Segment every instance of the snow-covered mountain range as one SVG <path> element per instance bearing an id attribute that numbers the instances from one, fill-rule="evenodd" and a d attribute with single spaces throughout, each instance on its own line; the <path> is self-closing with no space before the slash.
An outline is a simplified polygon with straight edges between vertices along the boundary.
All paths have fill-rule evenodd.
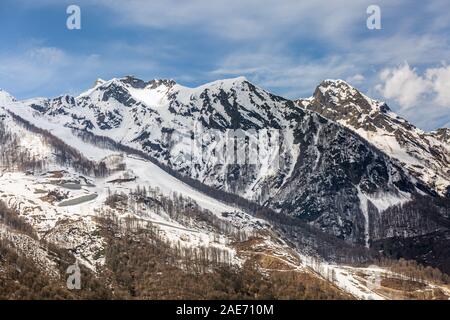
<path id="1" fill-rule="evenodd" d="M 439 237 L 439 249 L 449 244 L 450 153 L 449 128 L 426 133 L 392 113 L 384 103 L 372 100 L 341 80 L 327 80 L 320 84 L 311 98 L 292 101 L 275 95 L 254 85 L 242 77 L 217 81 L 194 88 L 185 87 L 172 80 L 142 80 L 129 76 L 107 81 L 98 79 L 92 88 L 76 97 L 67 95 L 54 98 L 40 98 L 18 101 L 4 91 L 0 91 L 0 118 L 2 122 L 2 175 L 0 179 L 0 196 L 35 228 L 41 238 L 71 250 L 92 270 L 102 265 L 103 239 L 93 236 L 97 227 L 96 217 L 112 212 L 123 218 L 131 216 L 158 226 L 169 243 L 179 243 L 188 248 L 217 248 L 232 264 L 241 265 L 246 259 L 245 254 L 235 246 L 236 237 L 242 241 L 258 235 L 262 240 L 249 251 L 276 253 L 285 264 L 321 275 L 332 273 L 340 275 L 331 280 L 335 285 L 360 298 L 381 298 L 380 293 L 360 288 L 351 271 L 344 272 L 338 262 L 367 261 L 379 255 L 411 258 L 450 271 L 449 257 L 430 247 L 430 252 L 405 252 L 391 244 L 399 238 L 422 243 Z M 224 161 L 219 154 L 224 148 L 225 140 L 218 136 L 238 131 L 248 135 L 241 143 L 249 147 L 254 132 L 258 138 L 256 150 L 257 161 L 252 161 L 248 147 L 244 152 L 245 163 L 237 163 L 237 150 L 232 150 L 234 161 Z M 165 204 L 179 194 L 186 198 L 182 206 L 196 208 L 188 218 Z M 276 157 L 261 156 L 266 145 L 276 151 Z M 204 157 L 197 159 L 193 151 L 196 147 Z M 1 229 L 11 238 L 11 230 Z M 261 215 L 265 207 L 270 212 Z M 390 249 L 390 254 L 378 250 Z"/>

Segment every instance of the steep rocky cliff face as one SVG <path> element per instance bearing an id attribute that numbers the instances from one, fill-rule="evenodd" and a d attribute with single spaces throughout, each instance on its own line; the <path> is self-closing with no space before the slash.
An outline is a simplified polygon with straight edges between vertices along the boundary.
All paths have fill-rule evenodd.
<path id="1" fill-rule="evenodd" d="M 425 132 L 417 128 L 406 120 L 393 113 L 385 103 L 371 99 L 341 80 L 326 80 L 319 85 L 311 98 L 297 100 L 296 104 L 303 108 L 317 112 L 329 119 L 337 122 L 347 127 L 394 159 L 411 174 L 422 181 L 442 196 L 449 196 L 450 184 L 450 155 L 449 132 L 448 128 L 439 129 L 433 132 Z"/>

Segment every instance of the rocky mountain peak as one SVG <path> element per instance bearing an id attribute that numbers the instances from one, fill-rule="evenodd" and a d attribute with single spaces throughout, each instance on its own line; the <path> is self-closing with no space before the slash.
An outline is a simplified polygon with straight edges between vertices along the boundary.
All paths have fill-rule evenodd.
<path id="1" fill-rule="evenodd" d="M 10 103 L 16 101 L 16 99 L 11 95 L 7 92 L 2 89 L 0 89 L 0 104 L 5 104 Z"/>
<path id="2" fill-rule="evenodd" d="M 147 81 L 145 81 L 141 79 L 131 75 L 129 75 L 119 79 L 120 82 L 124 83 L 124 84 L 136 89 L 145 89 L 143 88 L 153 89 L 157 88 L 162 85 L 166 86 L 167 87 L 172 87 L 177 83 L 172 79 L 154 79 Z"/>
<path id="3" fill-rule="evenodd" d="M 389 110 L 388 106 L 384 103 L 372 99 L 364 95 L 358 90 L 343 80 L 338 79 L 336 80 L 325 80 L 321 82 L 314 92 L 313 98 L 323 105 L 323 107 L 332 109 L 337 112 L 345 114 L 352 113 L 356 115 L 372 114 L 376 112 L 388 112 Z"/>
<path id="4" fill-rule="evenodd" d="M 148 81 L 146 86 L 151 89 L 154 89 L 162 85 L 163 85 L 169 88 L 174 87 L 172 86 L 176 85 L 176 81 L 172 79 L 154 79 L 149 81 Z"/>
<path id="5" fill-rule="evenodd" d="M 375 129 L 371 119 L 377 118 L 380 119 L 390 112 L 389 108 L 385 103 L 371 99 L 343 80 L 324 80 L 316 88 L 312 97 L 308 99 L 301 99 L 296 101 L 297 105 L 303 108 L 311 110 L 319 113 L 323 116 L 334 121 L 347 124 L 357 129 L 362 128 L 365 130 L 374 131 Z"/>
<path id="6" fill-rule="evenodd" d="M 446 143 L 450 145 L 450 128 L 440 128 L 436 130 L 430 133 L 433 136 L 440 141 Z"/>
<path id="7" fill-rule="evenodd" d="M 344 91 L 348 92 L 352 92 L 354 94 L 358 91 L 348 83 L 345 81 L 341 79 L 325 79 L 317 86 L 316 91 L 319 90 L 323 93 L 327 91 L 336 93 Z"/>
<path id="8" fill-rule="evenodd" d="M 130 86 L 134 88 L 143 89 L 147 84 L 146 82 L 141 79 L 134 77 L 136 76 L 129 75 L 119 79 L 119 81 Z"/>

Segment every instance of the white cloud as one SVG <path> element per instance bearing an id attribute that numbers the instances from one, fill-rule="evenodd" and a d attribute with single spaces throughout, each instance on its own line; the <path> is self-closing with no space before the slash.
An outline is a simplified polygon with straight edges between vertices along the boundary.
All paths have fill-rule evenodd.
<path id="1" fill-rule="evenodd" d="M 407 60 L 411 65 L 426 64 L 435 64 L 443 59 L 447 58 L 450 47 L 449 38 L 442 34 L 428 34 L 400 32 L 396 29 L 392 29 L 398 32 L 391 34 L 381 34 L 376 37 L 364 37 L 360 39 L 352 39 L 359 44 L 357 48 L 350 48 L 349 58 L 356 63 L 364 62 L 371 65 L 378 65 L 391 66 L 395 64 L 399 64 Z"/>
<path id="2" fill-rule="evenodd" d="M 361 74 L 356 74 L 352 76 L 347 78 L 346 81 L 351 84 L 355 84 L 354 85 L 362 83 L 365 79 L 365 77 Z"/>
<path id="3" fill-rule="evenodd" d="M 450 66 L 446 66 L 439 68 L 431 68 L 426 71 L 426 77 L 432 84 L 433 90 L 436 94 L 435 101 L 438 105 L 444 106 L 450 108 Z"/>
<path id="4" fill-rule="evenodd" d="M 417 74 L 415 70 L 411 68 L 407 63 L 397 68 L 391 69 L 384 69 L 380 74 L 380 78 L 384 83 L 378 87 L 382 95 L 386 98 L 395 100 L 402 108 L 407 109 L 415 106 L 422 100 L 424 95 L 431 89 L 430 82 Z"/>
<path id="5" fill-rule="evenodd" d="M 425 105 L 434 105 L 440 107 L 450 107 L 450 67 L 446 66 L 435 68 L 430 68 L 425 71 L 423 75 L 418 74 L 416 70 L 412 68 L 406 63 L 396 68 L 392 68 L 384 69 L 380 74 L 380 78 L 383 84 L 378 85 L 378 89 L 383 96 L 388 99 L 392 99 L 398 103 L 403 109 L 416 108 Z"/>
<path id="6" fill-rule="evenodd" d="M 11 55 L 0 55 L 0 63 L 1 85 L 8 89 L 8 86 L 14 86 L 15 91 L 24 92 L 28 90 L 32 90 L 44 84 L 49 85 L 57 76 L 58 71 L 70 65 L 70 58 L 65 52 L 57 48 L 51 47 L 38 47 L 31 48 L 22 53 Z M 14 94 L 18 94 L 18 92 L 11 92 Z"/>
<path id="7" fill-rule="evenodd" d="M 67 56 L 64 51 L 58 48 L 52 47 L 37 47 L 27 51 L 26 54 L 31 61 L 35 61 L 37 63 L 42 63 L 45 65 L 58 64 L 62 64 L 67 62 Z"/>

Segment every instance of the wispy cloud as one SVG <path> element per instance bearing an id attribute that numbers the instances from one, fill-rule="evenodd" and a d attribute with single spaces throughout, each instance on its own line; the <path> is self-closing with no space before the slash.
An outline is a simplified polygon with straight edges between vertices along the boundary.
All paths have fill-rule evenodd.
<path id="1" fill-rule="evenodd" d="M 395 100 L 403 109 L 408 109 L 415 106 L 424 100 L 426 96 L 429 96 L 432 84 L 429 80 L 418 75 L 416 71 L 410 67 L 407 63 L 406 63 L 399 67 L 391 69 L 384 69 L 380 74 L 380 78 L 383 83 L 382 85 L 378 85 L 378 90 L 380 91 L 384 98 Z"/>
<path id="2" fill-rule="evenodd" d="M 157 68 L 151 60 L 144 60 L 140 57 L 125 57 L 122 51 L 118 56 L 113 55 L 115 51 L 108 55 L 92 53 L 85 54 L 73 53 L 59 48 L 43 46 L 29 48 L 19 54 L 0 54 L 0 86 L 4 89 L 21 98 L 33 97 L 38 92 L 46 93 L 53 91 L 55 95 L 67 93 L 76 94 L 90 86 L 97 77 L 109 78 L 142 72 L 158 73 Z"/>
<path id="3" fill-rule="evenodd" d="M 59 72 L 70 67 L 71 58 L 63 51 L 54 47 L 37 47 L 29 49 L 18 55 L 6 55 L 4 54 L 0 56 L 0 72 L 3 84 L 8 91 L 8 85 L 14 88 L 14 94 L 20 94 L 41 88 L 46 85 L 52 85 L 52 80 L 58 77 Z"/>
<path id="4" fill-rule="evenodd" d="M 259 0 L 217 0 L 213 1 L 195 0 L 188 1 L 166 0 L 155 0 L 151 1 L 139 0 L 127 1 L 125 6 L 123 1 L 115 0 L 98 0 L 96 4 L 101 4 L 117 14 L 119 23 L 130 24 L 163 29 L 168 29 L 189 26 L 194 31 L 236 40 L 242 40 L 270 38 L 281 36 L 309 35 L 312 27 L 316 32 L 316 34 L 332 38 L 339 33 L 340 38 L 352 32 L 352 26 L 357 21 L 364 21 L 363 14 L 367 6 L 364 1 L 352 0 L 330 2 L 324 0 L 308 1 L 286 0 L 282 1 L 274 0 L 267 0 L 263 2 Z M 317 19 L 319 15 L 322 19 Z M 304 28 L 305 24 L 309 28 Z"/>

